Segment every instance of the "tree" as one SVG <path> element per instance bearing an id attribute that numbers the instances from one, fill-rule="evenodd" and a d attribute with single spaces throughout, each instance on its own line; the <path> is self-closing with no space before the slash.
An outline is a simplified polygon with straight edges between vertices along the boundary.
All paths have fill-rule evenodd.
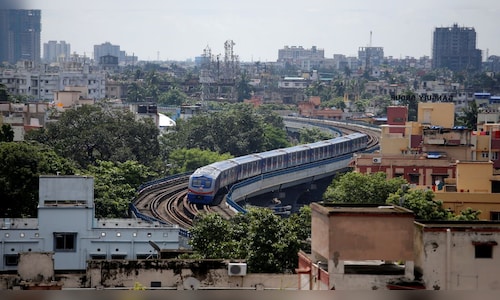
<path id="1" fill-rule="evenodd" d="M 405 192 L 401 189 L 388 197 L 387 202 L 389 204 L 393 204 L 402 206 L 411 210 L 415 213 L 415 219 L 420 220 L 446 220 L 451 219 L 452 213 L 444 209 L 441 201 L 434 201 L 434 194 L 432 190 L 410 190 Z"/>
<path id="2" fill-rule="evenodd" d="M 14 132 L 10 124 L 4 124 L 1 126 L 0 133 L 0 142 L 12 142 L 14 139 Z"/>
<path id="3" fill-rule="evenodd" d="M 71 175 L 77 172 L 75 164 L 68 160 L 59 156 L 50 148 L 37 143 L 19 142 L 4 142 L 0 144 L 0 216 L 17 217 L 35 217 L 37 213 L 37 209 L 39 188 L 39 175 Z"/>
<path id="4" fill-rule="evenodd" d="M 233 250 L 237 249 L 234 244 L 239 242 L 240 237 L 237 239 L 233 239 L 233 230 L 231 222 L 224 219 L 217 213 L 199 215 L 194 221 L 193 226 L 190 230 L 192 237 L 189 242 L 193 249 L 197 253 L 199 257 L 206 259 L 217 258 L 238 258 L 237 253 Z"/>
<path id="5" fill-rule="evenodd" d="M 151 180 L 158 175 L 149 168 L 134 161 L 119 162 L 97 161 L 96 165 L 89 166 L 88 173 L 94 176 L 94 199 L 96 210 L 96 216 L 99 218 L 122 218 L 127 217 L 129 205 L 135 194 L 138 187 L 143 183 Z"/>
<path id="6" fill-rule="evenodd" d="M 131 112 L 117 111 L 96 105 L 85 105 L 75 110 L 68 110 L 61 114 L 59 121 L 47 124 L 45 129 L 29 132 L 25 138 L 29 140 L 35 140 L 53 147 L 58 154 L 76 161 L 83 168 L 95 164 L 98 160 L 118 162 L 124 162 L 128 160 L 134 160 L 148 166 L 156 165 L 159 153 L 159 144 L 158 140 L 159 130 L 150 118 L 137 121 Z"/>
<path id="7" fill-rule="evenodd" d="M 319 129 L 317 128 L 303 128 L 299 130 L 299 142 L 302 144 L 315 142 L 324 140 L 331 139 L 333 138 L 333 134 L 327 132 Z"/>
<path id="8" fill-rule="evenodd" d="M 177 174 L 186 172 L 193 171 L 202 166 L 208 165 L 214 162 L 225 160 L 232 158 L 231 154 L 221 154 L 217 152 L 213 152 L 209 150 L 202 150 L 197 148 L 188 149 L 184 148 L 173 150 L 168 159 L 168 162 L 171 166 L 169 172 L 171 174 Z"/>
<path id="9" fill-rule="evenodd" d="M 247 214 L 239 214 L 230 220 L 226 220 L 217 214 L 201 214 L 195 221 L 191 230 L 192 237 L 190 242 L 198 258 L 246 259 L 250 272 L 263 272 L 267 273 L 290 272 L 297 267 L 297 254 L 303 245 L 303 241 L 310 237 L 310 231 L 311 213 L 310 208 L 306 207 L 301 209 L 299 214 L 294 215 L 287 219 L 275 215 L 269 208 L 249 208 Z"/>
<path id="10" fill-rule="evenodd" d="M 162 105 L 174 105 L 179 106 L 185 103 L 188 99 L 187 95 L 183 92 L 176 88 L 172 88 L 166 92 L 161 94 L 159 98 L 158 103 Z"/>
<path id="11" fill-rule="evenodd" d="M 478 109 L 477 105 L 475 101 L 470 101 L 468 104 L 467 108 L 463 108 L 463 114 L 460 116 L 458 116 L 456 121 L 457 125 L 462 125 L 473 130 L 476 129 L 477 125 L 477 121 Z"/>
<path id="12" fill-rule="evenodd" d="M 410 189 L 412 190 L 399 189 L 397 192 L 390 195 L 387 200 L 387 204 L 399 205 L 412 210 L 415 214 L 415 219 L 428 221 L 437 220 L 478 220 L 479 218 L 480 211 L 476 211 L 470 208 L 461 211 L 459 215 L 455 215 L 450 211 L 443 207 L 443 202 L 439 200 L 435 200 L 435 194 L 432 190 Z"/>
<path id="13" fill-rule="evenodd" d="M 369 174 L 364 174 L 357 172 L 349 172 L 335 178 L 329 186 L 323 196 L 323 198 L 326 202 L 343 203 L 374 204 L 384 204 L 389 195 L 396 192 L 403 184 L 407 184 L 406 180 L 400 177 L 393 178 L 388 180 L 385 173 L 380 172 Z"/>
<path id="14" fill-rule="evenodd" d="M 240 104 L 232 106 L 228 109 L 209 114 L 202 114 L 194 116 L 187 121 L 177 122 L 174 132 L 169 133 L 161 138 L 161 142 L 166 153 L 176 148 L 196 148 L 221 153 L 229 153 L 234 156 L 238 156 L 270 150 L 266 147 L 274 146 L 280 142 L 270 141 L 271 138 L 276 137 L 281 140 L 281 137 L 269 131 L 267 137 L 263 139 L 262 137 L 266 135 L 266 123 L 261 115 L 260 115 L 249 105 Z"/>
<path id="15" fill-rule="evenodd" d="M 253 90 L 251 85 L 249 83 L 250 79 L 249 81 L 248 75 L 245 71 L 244 73 L 242 73 L 239 79 L 238 81 L 237 79 L 236 87 L 238 95 L 237 98 L 238 102 L 241 102 L 246 99 L 250 99 L 252 95 Z"/>

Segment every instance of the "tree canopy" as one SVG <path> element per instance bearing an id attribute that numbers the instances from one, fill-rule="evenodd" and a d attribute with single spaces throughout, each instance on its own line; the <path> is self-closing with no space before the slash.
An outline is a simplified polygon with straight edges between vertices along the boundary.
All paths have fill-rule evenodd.
<path id="1" fill-rule="evenodd" d="M 439 200 L 435 200 L 435 193 L 431 190 L 427 190 L 415 189 L 404 191 L 404 189 L 399 189 L 397 192 L 390 195 L 387 200 L 387 204 L 399 205 L 412 210 L 415 214 L 415 219 L 428 221 L 435 220 L 478 220 L 479 218 L 480 211 L 476 211 L 469 208 L 462 210 L 458 216 L 443 207 L 443 202 Z"/>
<path id="2" fill-rule="evenodd" d="M 303 246 L 301 242 L 307 239 L 310 235 L 311 211 L 309 207 L 303 207 L 299 213 L 289 218 L 282 218 L 274 214 L 269 208 L 250 208 L 245 215 L 240 214 L 230 220 L 226 220 L 217 214 L 203 214 L 196 219 L 193 227 L 190 231 L 192 235 L 190 242 L 196 254 L 201 258 L 246 259 L 250 272 L 279 273 L 290 271 L 297 267 L 297 253 Z"/>
<path id="3" fill-rule="evenodd" d="M 183 148 L 179 149 L 173 150 L 169 157 L 168 161 L 169 165 L 169 174 L 175 174 L 184 173 L 189 171 L 193 171 L 200 167 L 210 164 L 214 162 L 225 160 L 232 158 L 231 154 L 221 154 L 207 150 L 202 150 L 198 148 L 194 148 L 190 149 Z"/>
<path id="4" fill-rule="evenodd" d="M 274 149 L 269 147 L 285 146 L 284 135 L 285 137 L 284 125 L 280 128 L 276 129 L 276 123 L 266 122 L 269 116 L 259 114 L 250 105 L 235 105 L 226 110 L 207 114 L 195 115 L 187 121 L 179 120 L 174 131 L 162 137 L 162 142 L 167 152 L 171 152 L 174 148 L 197 148 L 214 152 L 223 153 L 229 153 L 234 156 L 239 156 Z M 283 132 L 281 135 L 279 131 Z"/>
<path id="5" fill-rule="evenodd" d="M 391 193 L 395 193 L 403 184 L 407 184 L 407 182 L 404 178 L 398 177 L 387 180 L 385 173 L 380 172 L 369 174 L 364 174 L 357 172 L 349 172 L 335 178 L 331 185 L 327 189 L 322 198 L 327 202 L 344 203 L 377 204 L 384 204 Z"/>
<path id="6" fill-rule="evenodd" d="M 393 205 L 398 205 L 411 210 L 415 213 L 415 219 L 420 220 L 477 220 L 480 212 L 468 208 L 464 210 L 457 215 L 443 207 L 443 202 L 439 200 L 434 200 L 435 196 L 433 190 L 412 189 L 408 189 L 408 182 L 404 179 L 400 177 L 390 179 L 386 179 L 386 174 L 382 172 L 368 174 L 364 174 L 357 172 L 350 172 L 335 178 L 323 196 L 325 202 L 343 203 Z"/>
<path id="7" fill-rule="evenodd" d="M 303 144 L 306 143 L 311 143 L 315 142 L 334 138 L 333 134 L 327 132 L 319 129 L 317 128 L 303 128 L 299 130 L 299 143 Z"/>
<path id="8" fill-rule="evenodd" d="M 97 161 L 95 165 L 90 165 L 88 171 L 94 178 L 94 197 L 96 217 L 101 218 L 122 218 L 127 217 L 129 204 L 135 195 L 137 188 L 143 183 L 156 178 L 157 174 L 149 168 L 134 161 L 127 161 L 122 163 L 118 162 L 102 161 Z"/>
<path id="9" fill-rule="evenodd" d="M 39 188 L 39 175 L 71 175 L 78 171 L 75 165 L 70 161 L 57 155 L 53 150 L 41 144 L 24 142 L 2 142 L 0 145 L 0 216 L 19 217 L 35 217 L 37 213 L 37 209 Z"/>
<path id="10" fill-rule="evenodd" d="M 47 124 L 45 129 L 29 132 L 26 137 L 27 140 L 35 140 L 50 146 L 61 156 L 74 160 L 82 168 L 95 164 L 99 160 L 117 162 L 124 162 L 128 160 L 134 160 L 148 166 L 154 165 L 159 155 L 159 148 L 158 137 L 159 131 L 150 118 L 142 119 L 137 121 L 132 113 L 119 110 L 112 110 L 104 106 L 94 105 L 84 105 L 76 110 L 68 110 L 62 113 L 58 121 Z"/>

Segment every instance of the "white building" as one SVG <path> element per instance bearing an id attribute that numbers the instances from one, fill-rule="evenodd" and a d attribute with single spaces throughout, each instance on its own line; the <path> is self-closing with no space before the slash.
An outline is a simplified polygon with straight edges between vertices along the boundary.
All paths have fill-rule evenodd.
<path id="1" fill-rule="evenodd" d="M 49 41 L 43 44 L 43 61 L 46 63 L 50 63 L 69 60 L 71 51 L 71 45 L 63 41 L 58 42 L 56 41 Z"/>
<path id="2" fill-rule="evenodd" d="M 8 93 L 12 95 L 22 95 L 27 96 L 37 101 L 54 101 L 55 92 L 65 90 L 66 87 L 87 87 L 88 93 L 87 98 L 97 100 L 105 99 L 105 73 L 98 71 L 91 71 L 88 66 L 83 66 L 77 70 L 62 70 L 57 72 L 22 69 L 10 70 L 12 69 L 4 70 L 0 75 L 0 83 L 6 86 Z"/>
<path id="3" fill-rule="evenodd" d="M 139 259 L 157 255 L 156 249 L 152 245 L 156 245 L 161 249 L 178 249 L 180 228 L 176 225 L 164 225 L 157 222 L 152 223 L 136 219 L 96 219 L 94 213 L 94 204 L 93 200 L 94 188 L 94 178 L 85 176 L 40 176 L 40 183 L 38 213 L 38 218 L 0 218 L 0 271 L 17 270 L 19 254 L 25 252 L 54 252 L 54 270 L 86 270 L 88 259 Z"/>

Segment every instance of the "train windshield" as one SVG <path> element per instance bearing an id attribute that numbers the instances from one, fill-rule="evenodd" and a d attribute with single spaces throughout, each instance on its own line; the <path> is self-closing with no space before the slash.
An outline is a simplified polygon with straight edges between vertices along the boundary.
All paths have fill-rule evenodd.
<path id="1" fill-rule="evenodd" d="M 211 185 L 211 180 L 207 178 L 199 177 L 201 178 L 193 178 L 192 181 L 192 186 L 194 187 L 198 187 L 209 188 Z"/>

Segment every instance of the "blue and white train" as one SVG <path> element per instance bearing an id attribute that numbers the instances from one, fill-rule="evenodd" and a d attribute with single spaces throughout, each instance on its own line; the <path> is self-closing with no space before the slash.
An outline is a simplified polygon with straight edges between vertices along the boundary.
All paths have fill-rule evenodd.
<path id="1" fill-rule="evenodd" d="M 248 155 L 214 163 L 197 169 L 189 178 L 188 192 L 187 196 L 190 203 L 211 204 L 215 197 L 235 183 L 259 175 L 284 169 L 342 156 L 347 155 L 363 150 L 367 147 L 368 137 L 366 134 L 358 133 L 348 135 L 314 143 L 306 144 L 254 154 Z"/>

